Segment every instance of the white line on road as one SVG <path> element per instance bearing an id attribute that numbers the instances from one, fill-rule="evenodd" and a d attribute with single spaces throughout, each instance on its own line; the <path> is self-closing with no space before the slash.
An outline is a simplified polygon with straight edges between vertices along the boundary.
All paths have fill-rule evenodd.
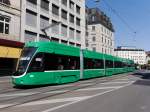
<path id="1" fill-rule="evenodd" d="M 9 82 L 10 82 L 10 80 L 6 80 L 4 81 L 0 81 L 0 83 Z"/>
<path id="2" fill-rule="evenodd" d="M 129 81 L 129 79 L 127 78 L 123 79 L 116 79 L 113 81 Z"/>
<path id="3" fill-rule="evenodd" d="M 110 84 L 118 84 L 131 83 L 135 81 L 118 81 L 116 82 L 111 82 L 101 83 L 99 83 L 104 85 L 107 84 L 105 85 Z"/>
<path id="4" fill-rule="evenodd" d="M 12 105 L 13 104 L 2 104 L 1 106 L 0 104 L 0 108 L 4 108 Z"/>
<path id="5" fill-rule="evenodd" d="M 55 87 L 59 87 L 57 88 L 62 87 L 67 87 L 79 85 L 80 86 L 86 86 L 96 84 L 94 83 L 91 83 L 87 84 L 74 84 L 64 85 L 52 86 Z"/>
<path id="6" fill-rule="evenodd" d="M 110 87 L 104 87 L 92 88 L 88 88 L 76 90 L 79 91 L 90 91 L 103 89 L 111 89 L 120 88 L 124 86 L 112 86 Z"/>
<path id="7" fill-rule="evenodd" d="M 55 103 L 68 102 L 72 101 L 71 102 L 73 101 L 77 101 L 86 99 L 90 97 L 91 96 L 86 96 L 82 97 L 73 97 L 69 98 L 57 99 L 53 99 L 49 100 L 37 101 L 24 104 L 18 106 L 20 107 L 21 106 L 29 106 L 37 105 L 46 104 Z"/>
<path id="8" fill-rule="evenodd" d="M 29 93 L 22 93 L 10 94 L 1 94 L 0 97 L 6 97 L 19 96 L 24 96 L 29 95 L 36 94 L 36 92 L 33 93 L 33 92 Z M 37 93 L 38 93 L 38 92 L 37 91 Z"/>
<path id="9" fill-rule="evenodd" d="M 99 96 L 103 95 L 107 93 L 109 93 L 113 91 L 117 90 L 121 88 L 126 87 L 132 84 L 133 82 L 130 83 L 125 85 L 119 88 L 115 88 L 101 93 L 93 95 L 84 99 L 79 100 L 72 102 L 59 106 L 52 108 L 42 111 L 43 112 L 49 112 L 60 109 L 61 108 L 66 107 L 73 104 L 83 101 L 93 98 Z"/>

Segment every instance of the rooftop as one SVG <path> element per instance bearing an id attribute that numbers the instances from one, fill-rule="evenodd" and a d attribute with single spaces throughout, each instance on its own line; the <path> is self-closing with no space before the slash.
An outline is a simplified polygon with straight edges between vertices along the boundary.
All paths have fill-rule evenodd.
<path id="1" fill-rule="evenodd" d="M 114 29 L 110 19 L 105 13 L 98 8 L 88 8 L 86 9 L 87 15 L 87 21 L 88 25 L 97 24 L 102 24 L 103 25 L 113 32 L 114 32 Z"/>

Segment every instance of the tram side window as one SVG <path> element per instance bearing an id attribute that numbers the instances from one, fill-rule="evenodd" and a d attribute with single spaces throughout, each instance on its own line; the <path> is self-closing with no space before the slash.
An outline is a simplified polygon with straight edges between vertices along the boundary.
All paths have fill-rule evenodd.
<path id="1" fill-rule="evenodd" d="M 47 70 L 57 70 L 57 65 L 58 61 L 57 57 L 53 54 L 47 53 L 45 53 L 45 58 L 44 62 L 45 66 L 44 68 L 45 72 Z"/>
<path id="2" fill-rule="evenodd" d="M 42 72 L 44 68 L 43 66 L 44 58 L 44 54 L 43 53 L 40 53 L 36 54 L 36 55 L 31 62 L 29 69 L 29 72 Z"/>
<path id="3" fill-rule="evenodd" d="M 80 69 L 80 58 L 78 57 L 68 57 L 68 65 L 69 65 L 67 69 L 75 70 Z"/>
<path id="4" fill-rule="evenodd" d="M 106 62 L 106 68 L 113 68 L 113 61 L 109 60 L 106 60 L 105 64 Z"/>
<path id="5" fill-rule="evenodd" d="M 85 58 L 84 61 L 84 69 L 99 69 L 104 68 L 104 65 L 103 60 L 93 59 Z"/>
<path id="6" fill-rule="evenodd" d="M 123 63 L 119 61 L 115 61 L 115 68 L 122 68 L 123 67 Z"/>
<path id="7" fill-rule="evenodd" d="M 51 54 L 46 53 L 45 56 L 45 69 L 43 70 L 69 70 L 73 69 L 75 70 L 80 68 L 80 59 L 79 57 L 67 56 L 63 55 Z"/>
<path id="8" fill-rule="evenodd" d="M 96 58 L 95 62 L 94 66 L 95 64 L 95 69 L 103 69 L 104 67 L 104 61 L 102 60 L 97 60 Z"/>
<path id="9" fill-rule="evenodd" d="M 122 61 L 122 66 L 125 67 L 127 67 L 127 63 L 123 62 Z"/>
<path id="10" fill-rule="evenodd" d="M 92 59 L 85 58 L 84 61 L 84 69 L 93 69 L 94 67 L 94 61 L 93 63 Z"/>

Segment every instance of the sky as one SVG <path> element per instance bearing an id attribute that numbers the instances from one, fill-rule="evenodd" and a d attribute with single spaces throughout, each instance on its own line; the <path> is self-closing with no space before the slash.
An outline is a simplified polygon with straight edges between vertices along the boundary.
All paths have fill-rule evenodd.
<path id="1" fill-rule="evenodd" d="M 150 51 L 150 0 L 100 0 L 100 3 L 96 4 L 94 1 L 96 0 L 86 0 L 86 5 L 90 8 L 97 7 L 105 13 L 111 20 L 115 30 L 115 36 L 114 34 L 115 40 L 115 47 L 120 46 L 135 46 L 136 48 L 143 49 L 146 51 Z M 108 6 L 109 4 L 109 8 Z M 121 16 L 121 20 L 120 18 Z"/>

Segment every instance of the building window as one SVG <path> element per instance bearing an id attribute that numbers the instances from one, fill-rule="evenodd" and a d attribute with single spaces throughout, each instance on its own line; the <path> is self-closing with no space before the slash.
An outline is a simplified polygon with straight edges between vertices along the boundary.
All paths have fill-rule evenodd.
<path id="1" fill-rule="evenodd" d="M 81 31 L 78 31 L 77 29 L 76 34 L 76 38 L 79 42 L 81 39 Z"/>
<path id="2" fill-rule="evenodd" d="M 62 4 L 66 6 L 67 6 L 67 0 L 62 0 Z"/>
<path id="3" fill-rule="evenodd" d="M 94 50 L 92 51 L 96 51 L 96 47 L 91 48 Z"/>
<path id="4" fill-rule="evenodd" d="M 36 5 L 37 4 L 37 0 L 26 0 L 29 2 Z"/>
<path id="5" fill-rule="evenodd" d="M 80 26 L 80 19 L 78 18 L 76 18 L 76 25 Z"/>
<path id="6" fill-rule="evenodd" d="M 52 33 L 59 33 L 59 26 L 58 22 L 57 22 L 53 20 L 52 21 L 52 27 L 53 25 L 52 29 Z"/>
<path id="7" fill-rule="evenodd" d="M 92 26 L 92 31 L 95 31 L 95 26 Z"/>
<path id="8" fill-rule="evenodd" d="M 69 38 L 74 39 L 74 29 L 72 28 L 68 29 L 70 30 L 69 33 Z"/>
<path id="9" fill-rule="evenodd" d="M 90 44 L 86 43 L 86 47 L 90 46 L 88 45 Z"/>
<path id="10" fill-rule="evenodd" d="M 76 6 L 76 11 L 79 15 L 80 13 L 80 8 L 77 4 Z"/>
<path id="11" fill-rule="evenodd" d="M 103 33 L 102 35 L 102 44 L 103 42 Z"/>
<path id="12" fill-rule="evenodd" d="M 103 33 L 103 25 L 101 28 L 101 29 Z"/>
<path id="13" fill-rule="evenodd" d="M 42 16 L 40 16 L 40 29 L 42 29 L 48 26 L 49 26 L 49 18 Z"/>
<path id="14" fill-rule="evenodd" d="M 62 24 L 61 29 L 61 34 L 65 37 L 67 37 L 67 26 Z"/>
<path id="15" fill-rule="evenodd" d="M 111 47 L 112 45 L 112 40 L 110 43 Z"/>
<path id="16" fill-rule="evenodd" d="M 9 30 L 10 18 L 2 16 L 0 16 L 0 33 L 9 34 Z"/>
<path id="17" fill-rule="evenodd" d="M 59 15 L 59 7 L 53 4 L 52 5 L 52 13 L 56 15 Z"/>
<path id="18" fill-rule="evenodd" d="M 74 23 L 74 15 L 70 14 L 69 16 L 71 24 L 72 23 Z"/>
<path id="19" fill-rule="evenodd" d="M 49 11 L 49 1 L 47 0 L 41 0 L 41 8 L 45 9 L 45 10 Z M 33 0 L 33 1 L 34 1 L 35 0 Z"/>
<path id="20" fill-rule="evenodd" d="M 37 25 L 37 14 L 36 13 L 29 10 L 26 10 L 26 25 L 28 25 L 32 27 L 36 27 Z"/>
<path id="21" fill-rule="evenodd" d="M 66 20 L 67 20 L 67 11 L 63 10 L 61 12 L 61 17 Z"/>
<path id="22" fill-rule="evenodd" d="M 50 39 L 48 36 L 40 34 L 39 36 L 39 40 L 42 41 L 49 41 Z"/>
<path id="23" fill-rule="evenodd" d="M 12 5 L 10 3 L 10 0 L 0 0 L 0 4 L 1 3 L 8 5 Z"/>
<path id="24" fill-rule="evenodd" d="M 96 21 L 95 20 L 95 16 L 92 16 L 92 22 Z"/>
<path id="25" fill-rule="evenodd" d="M 70 1 L 69 5 L 70 9 L 74 10 L 74 2 Z"/>
<path id="26" fill-rule="evenodd" d="M 25 41 L 27 42 L 31 41 L 35 41 L 37 37 L 37 34 L 33 32 L 25 31 Z"/>
<path id="27" fill-rule="evenodd" d="M 92 38 L 93 42 L 97 41 L 96 40 L 96 37 L 95 36 Z"/>

